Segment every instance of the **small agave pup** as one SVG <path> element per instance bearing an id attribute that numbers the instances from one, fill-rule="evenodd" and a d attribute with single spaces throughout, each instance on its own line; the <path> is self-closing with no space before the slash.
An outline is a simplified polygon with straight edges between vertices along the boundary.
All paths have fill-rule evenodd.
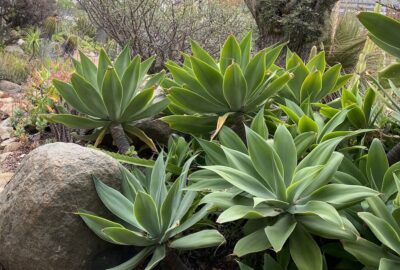
<path id="1" fill-rule="evenodd" d="M 174 80 L 166 79 L 163 85 L 167 89 L 168 98 L 171 102 L 170 109 L 175 115 L 163 117 L 162 120 L 168 123 L 172 128 L 182 132 L 198 135 L 204 135 L 214 131 L 214 137 L 226 121 L 231 121 L 233 125 L 237 127 L 239 133 L 244 133 L 242 127 L 246 116 L 258 111 L 268 100 L 281 90 L 292 77 L 290 73 L 283 71 L 274 64 L 282 49 L 284 44 L 267 48 L 259 52 L 253 57 L 251 55 L 252 39 L 251 32 L 239 43 L 233 35 L 227 39 L 221 51 L 219 62 L 213 58 L 193 40 L 192 43 L 192 56 L 184 55 L 185 60 L 184 65 L 180 66 L 169 60 L 166 65 Z"/>
<path id="2" fill-rule="evenodd" d="M 54 84 L 63 99 L 84 116 L 68 114 L 57 114 L 43 115 L 44 118 L 52 122 L 58 122 L 72 128 L 94 129 L 90 139 L 96 140 L 96 145 L 100 143 L 106 133 L 110 132 L 116 145 L 121 153 L 126 153 L 129 147 L 129 142 L 125 132 L 139 138 L 155 151 L 155 146 L 151 139 L 141 130 L 133 125 L 136 121 L 156 115 L 166 108 L 169 102 L 165 99 L 154 104 L 154 92 L 156 87 L 164 77 L 164 73 L 158 73 L 146 79 L 146 74 L 155 58 L 150 58 L 142 62 L 139 55 L 131 59 L 129 48 L 127 46 L 116 59 L 113 64 L 103 49 L 100 51 L 99 62 L 97 67 L 88 57 L 81 53 L 79 62 L 74 60 L 76 70 L 71 79 L 71 84 L 56 80 Z"/>
<path id="3" fill-rule="evenodd" d="M 283 250 L 287 251 L 298 268 L 303 270 L 323 270 L 323 256 L 317 243 L 312 235 L 330 239 L 344 239 L 354 241 L 359 234 L 350 221 L 338 211 L 358 203 L 371 196 L 377 196 L 378 192 L 366 187 L 341 183 L 346 174 L 337 171 L 343 159 L 343 154 L 333 151 L 343 138 L 337 138 L 325 141 L 317 146 L 303 159 L 299 162 L 296 144 L 286 127 L 281 125 L 277 128 L 273 140 L 267 140 L 268 133 L 265 125 L 257 117 L 251 128 L 246 128 L 247 147 L 234 132 L 222 131 L 221 147 L 216 143 L 203 140 L 198 140 L 206 153 L 207 166 L 202 170 L 192 173 L 190 179 L 193 183 L 188 190 L 213 191 L 202 199 L 202 203 L 211 203 L 215 206 L 224 210 L 219 216 L 217 222 L 225 223 L 243 219 L 249 220 L 245 226 L 247 235 L 238 241 L 234 249 L 234 254 L 240 257 L 253 253 L 271 249 L 277 253 Z"/>
<path id="4" fill-rule="evenodd" d="M 185 235 L 181 234 L 189 229 L 207 215 L 210 205 L 206 205 L 193 214 L 188 214 L 197 195 L 195 191 L 185 191 L 187 174 L 193 158 L 187 161 L 179 178 L 172 184 L 167 183 L 166 166 L 161 152 L 150 175 L 146 176 L 139 171 L 135 171 L 133 175 L 123 167 L 122 172 L 123 176 L 122 183 L 122 194 L 96 179 L 95 184 L 98 195 L 104 204 L 119 220 L 114 222 L 100 217 L 87 211 L 82 210 L 78 213 L 91 230 L 104 240 L 114 244 L 144 247 L 141 251 L 124 263 L 111 269 L 118 270 L 130 270 L 142 263 L 148 257 L 153 254 L 145 269 L 151 270 L 162 260 L 168 256 L 168 263 L 174 263 L 170 268 L 183 269 L 181 263 L 173 250 L 190 250 L 218 246 L 224 243 L 225 239 L 218 231 L 208 229 Z"/>

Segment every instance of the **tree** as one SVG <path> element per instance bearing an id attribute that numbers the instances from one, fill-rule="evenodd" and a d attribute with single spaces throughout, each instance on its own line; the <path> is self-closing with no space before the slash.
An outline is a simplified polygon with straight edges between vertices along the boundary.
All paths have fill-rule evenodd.
<path id="1" fill-rule="evenodd" d="M 258 46 L 262 48 L 278 42 L 282 42 L 290 40 L 289 48 L 298 54 L 303 58 L 307 57 L 311 47 L 323 40 L 330 14 L 335 4 L 339 0 L 244 0 L 256 22 L 259 32 Z"/>
<path id="2" fill-rule="evenodd" d="M 181 52 L 187 52 L 190 48 L 190 38 L 198 41 L 207 50 L 217 54 L 223 42 L 230 33 L 241 37 L 248 31 L 252 30 L 254 22 L 248 11 L 244 12 L 242 7 L 243 3 L 230 0 L 219 1 L 209 0 L 124 0 L 117 1 L 110 0 L 77 0 L 87 13 L 92 22 L 102 29 L 121 46 L 129 45 L 133 54 L 139 54 L 145 58 L 157 55 L 155 66 L 156 70 L 161 68 L 167 59 L 176 60 L 181 59 Z"/>

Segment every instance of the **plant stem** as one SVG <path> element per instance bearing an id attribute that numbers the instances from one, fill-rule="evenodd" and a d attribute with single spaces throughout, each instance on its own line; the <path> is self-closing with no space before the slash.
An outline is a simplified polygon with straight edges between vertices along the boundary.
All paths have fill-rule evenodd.
<path id="1" fill-rule="evenodd" d="M 119 123 L 112 123 L 110 127 L 110 132 L 112 137 L 115 144 L 118 148 L 119 153 L 124 154 L 129 150 L 130 145 L 126 135 L 121 124 Z"/>
<path id="2" fill-rule="evenodd" d="M 232 124 L 231 127 L 234 132 L 242 139 L 244 143 L 246 143 L 245 126 L 245 117 L 243 113 L 238 113 L 234 115 L 234 119 Z"/>

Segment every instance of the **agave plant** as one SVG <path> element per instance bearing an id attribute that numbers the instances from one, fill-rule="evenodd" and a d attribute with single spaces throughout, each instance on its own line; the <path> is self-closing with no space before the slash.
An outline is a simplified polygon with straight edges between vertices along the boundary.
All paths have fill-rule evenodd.
<path id="1" fill-rule="evenodd" d="M 393 204 L 392 210 L 391 211 L 379 197 L 372 197 L 367 199 L 367 201 L 370 212 L 359 212 L 358 215 L 370 229 L 375 237 L 381 242 L 376 244 L 374 240 L 369 240 L 360 237 L 354 241 L 343 241 L 344 248 L 355 257 L 369 269 L 390 270 L 400 268 L 400 232 L 399 211 L 398 196 L 397 198 L 397 202 Z M 400 188 L 400 181 L 396 176 L 396 183 Z"/>
<path id="2" fill-rule="evenodd" d="M 129 147 L 129 142 L 125 132 L 139 138 L 156 151 L 155 145 L 145 133 L 134 125 L 136 121 L 156 115 L 166 108 L 168 101 L 164 99 L 154 104 L 154 93 L 156 85 L 165 77 L 162 72 L 146 78 L 146 74 L 155 58 L 150 58 L 142 62 L 139 55 L 131 59 L 130 51 L 127 46 L 120 54 L 113 64 L 103 49 L 100 53 L 98 67 L 86 56 L 81 52 L 79 62 L 74 59 L 75 71 L 71 78 L 71 84 L 55 80 L 54 85 L 65 100 L 82 115 L 62 114 L 52 114 L 43 116 L 49 121 L 61 123 L 69 127 L 75 128 L 92 129 L 92 136 L 96 141 L 96 145 L 100 143 L 106 133 L 110 132 L 114 141 L 120 152 L 125 153 Z"/>
<path id="3" fill-rule="evenodd" d="M 172 250 L 190 250 L 217 246 L 223 244 L 226 239 L 216 230 L 205 229 L 191 234 L 183 235 L 184 232 L 192 227 L 208 214 L 209 204 L 192 214 L 193 201 L 196 197 L 196 192 L 190 191 L 185 192 L 187 173 L 194 156 L 186 163 L 181 176 L 170 185 L 167 181 L 166 166 L 161 152 L 150 175 L 145 175 L 138 170 L 132 173 L 122 168 L 122 194 L 113 188 L 109 187 L 99 180 L 95 178 L 95 186 L 99 197 L 104 204 L 119 220 L 113 221 L 97 216 L 90 212 L 81 209 L 78 213 L 90 229 L 98 236 L 104 240 L 117 245 L 130 245 L 143 248 L 140 252 L 124 263 L 111 269 L 120 270 L 130 270 L 141 264 L 148 257 L 153 254 L 145 269 L 149 270 L 154 268 L 163 258 L 169 257 L 168 263 L 173 263 L 179 269 L 179 258 Z"/>
<path id="4" fill-rule="evenodd" d="M 320 52 L 313 57 L 306 63 L 296 54 L 288 50 L 286 57 L 286 69 L 294 74 L 294 79 L 288 82 L 287 86 L 281 92 L 281 96 L 294 102 L 299 105 L 306 101 L 314 102 L 318 102 L 326 97 L 342 88 L 353 75 L 341 75 L 341 65 L 337 64 L 329 68 L 326 67 L 325 52 Z"/>
<path id="5" fill-rule="evenodd" d="M 202 170 L 193 173 L 189 178 L 194 182 L 188 189 L 213 191 L 202 199 L 201 203 L 211 203 L 215 206 L 224 209 L 217 219 L 218 223 L 232 222 L 241 219 L 247 219 L 247 235 L 238 241 L 234 249 L 234 254 L 241 257 L 247 254 L 271 249 L 275 252 L 288 249 L 292 258 L 298 269 L 323 269 L 323 260 L 321 252 L 312 235 L 333 239 L 344 239 L 355 240 L 359 234 L 348 219 L 337 211 L 358 203 L 371 196 L 377 196 L 378 192 L 366 187 L 339 183 L 337 179 L 345 178 L 347 174 L 337 171 L 343 159 L 343 154 L 333 151 L 342 139 L 340 137 L 323 142 L 316 147 L 302 160 L 298 162 L 296 145 L 289 131 L 282 124 L 277 128 L 273 140 L 266 140 L 266 127 L 259 122 L 246 129 L 247 148 L 234 132 L 229 132 L 227 137 L 221 141 L 221 145 L 203 140 L 198 140 L 206 153 L 208 167 L 204 166 Z"/>
<path id="6" fill-rule="evenodd" d="M 214 130 L 214 137 L 226 121 L 232 121 L 235 126 L 241 128 L 246 116 L 258 111 L 268 100 L 281 90 L 292 77 L 291 73 L 283 71 L 273 64 L 283 48 L 284 44 L 267 48 L 259 52 L 251 58 L 252 36 L 250 32 L 240 43 L 232 35 L 227 39 L 220 53 L 220 59 L 216 61 L 212 56 L 192 40 L 191 45 L 193 56 L 185 55 L 185 61 L 182 67 L 170 60 L 165 64 L 174 80 L 166 80 L 164 86 L 168 93 L 168 98 L 171 102 L 170 109 L 175 115 L 163 117 L 162 120 L 168 123 L 172 128 L 182 132 L 193 134 L 207 134 Z"/>

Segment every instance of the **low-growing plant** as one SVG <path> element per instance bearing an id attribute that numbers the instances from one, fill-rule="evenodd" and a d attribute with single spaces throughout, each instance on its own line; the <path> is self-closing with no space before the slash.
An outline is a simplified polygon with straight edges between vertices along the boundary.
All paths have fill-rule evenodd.
<path id="1" fill-rule="evenodd" d="M 38 28 L 29 28 L 26 33 L 25 40 L 27 48 L 30 51 L 31 55 L 30 60 L 34 59 L 32 58 L 38 55 L 40 49 L 41 43 L 41 30 Z"/>
<path id="2" fill-rule="evenodd" d="M 196 42 L 192 41 L 191 45 L 193 56 L 184 55 L 185 61 L 182 67 L 170 60 L 165 64 L 174 80 L 166 80 L 164 86 L 168 94 L 168 98 L 171 102 L 170 109 L 175 115 L 163 117 L 162 120 L 168 123 L 172 128 L 182 132 L 193 134 L 208 134 L 214 130 L 213 138 L 224 124 L 224 123 L 231 120 L 237 128 L 237 132 L 244 134 L 242 127 L 248 115 L 255 114 L 267 101 L 281 90 L 292 77 L 290 73 L 277 68 L 274 63 L 283 48 L 284 44 L 271 47 L 260 51 L 255 56 L 251 58 L 252 38 L 251 32 L 239 43 L 235 37 L 231 36 L 227 39 L 220 53 L 220 58 L 216 60 Z"/>
<path id="3" fill-rule="evenodd" d="M 371 196 L 377 196 L 378 192 L 366 187 L 341 183 L 339 179 L 346 178 L 346 174 L 338 171 L 344 155 L 334 151 L 343 137 L 328 140 L 319 144 L 299 162 L 296 145 L 289 131 L 282 125 L 278 126 L 273 140 L 266 140 L 267 128 L 257 119 L 250 128 L 246 128 L 247 148 L 234 132 L 229 132 L 230 136 L 221 141 L 222 146 L 203 140 L 198 140 L 205 151 L 208 162 L 204 169 L 194 173 L 189 177 L 194 183 L 189 186 L 189 190 L 213 191 L 202 199 L 201 203 L 211 203 L 216 207 L 224 209 L 217 219 L 217 223 L 225 223 L 243 219 L 248 220 L 244 228 L 246 235 L 236 243 L 233 253 L 240 257 L 253 253 L 271 249 L 277 253 L 283 250 L 288 251 L 298 269 L 323 269 L 323 256 L 317 243 L 311 235 L 332 239 L 357 239 L 358 232 L 347 218 L 338 211 L 358 203 Z"/>
<path id="4" fill-rule="evenodd" d="M 0 80 L 7 80 L 19 84 L 21 84 L 25 82 L 29 75 L 29 66 L 26 60 L 23 58 L 14 54 L 0 51 Z"/>
<path id="5" fill-rule="evenodd" d="M 131 59 L 129 48 L 124 48 L 113 64 L 103 49 L 100 53 L 98 67 L 86 56 L 81 52 L 79 62 L 74 59 L 75 71 L 71 78 L 71 84 L 57 80 L 53 83 L 64 100 L 83 115 L 61 114 L 50 114 L 42 116 L 51 122 L 57 122 L 73 128 L 90 129 L 95 138 L 95 146 L 100 143 L 107 132 L 111 133 L 114 143 L 122 154 L 129 150 L 129 141 L 126 133 L 136 136 L 150 147 L 153 151 L 157 151 L 156 147 L 151 139 L 141 130 L 133 125 L 136 121 L 156 115 L 166 108 L 169 101 L 165 99 L 153 104 L 155 87 L 165 77 L 162 72 L 146 78 L 146 74 L 155 58 L 150 58 L 142 62 L 139 55 Z"/>
<path id="6" fill-rule="evenodd" d="M 133 174 L 122 168 L 122 194 L 116 190 L 106 185 L 98 179 L 94 179 L 98 196 L 104 204 L 119 220 L 113 221 L 103 218 L 82 209 L 78 213 L 91 230 L 104 240 L 117 245 L 130 245 L 143 248 L 140 252 L 124 263 L 111 269 L 130 270 L 143 263 L 144 260 L 152 254 L 151 258 L 145 269 L 151 270 L 165 258 L 169 262 L 171 268 L 180 269 L 186 268 L 179 258 L 175 253 L 175 250 L 190 250 L 218 246 L 224 243 L 225 239 L 217 230 L 208 229 L 185 235 L 183 233 L 191 228 L 208 214 L 209 205 L 203 206 L 200 210 L 193 212 L 196 207 L 193 202 L 196 197 L 196 192 L 190 191 L 185 191 L 188 171 L 193 158 L 186 162 L 182 173 L 173 183 L 169 183 L 162 154 L 160 154 L 150 174 L 146 176 L 137 169 Z"/>

